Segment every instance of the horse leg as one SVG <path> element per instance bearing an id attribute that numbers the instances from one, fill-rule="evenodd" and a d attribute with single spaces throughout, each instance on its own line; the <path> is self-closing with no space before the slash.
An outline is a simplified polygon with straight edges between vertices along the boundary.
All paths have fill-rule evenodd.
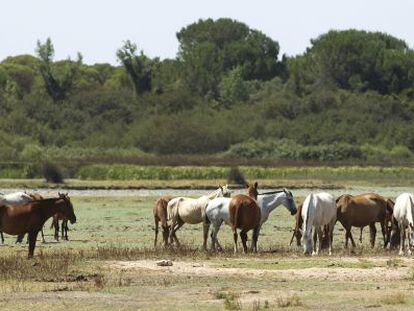
<path id="1" fill-rule="evenodd" d="M 59 241 L 59 227 L 58 220 L 53 219 L 53 223 L 52 224 L 54 228 L 54 237 L 55 241 Z"/>
<path id="2" fill-rule="evenodd" d="M 68 241 L 68 220 L 64 220 L 65 234 L 65 240 Z"/>
<path id="3" fill-rule="evenodd" d="M 260 231 L 260 227 L 256 227 L 258 228 L 254 228 L 253 232 L 252 245 L 252 252 L 257 253 L 257 244 L 258 238 Z"/>
<path id="4" fill-rule="evenodd" d="M 318 242 L 317 246 L 318 245 L 316 249 L 315 255 L 318 255 L 320 251 L 322 248 L 323 236 L 323 232 L 320 226 L 318 226 L 315 231 L 315 233 L 317 233 Z"/>
<path id="5" fill-rule="evenodd" d="M 332 253 L 332 249 L 333 237 L 334 222 L 332 222 L 332 223 L 328 225 L 328 253 L 331 257 Z"/>
<path id="6" fill-rule="evenodd" d="M 19 236 L 18 234 L 15 244 L 22 243 L 22 242 L 24 238 L 24 235 L 26 234 L 20 234 Z"/>
<path id="7" fill-rule="evenodd" d="M 316 246 L 317 248 L 316 244 L 317 242 L 318 228 L 316 227 L 314 227 L 313 238 L 313 244 L 312 251 L 312 255 L 315 255 L 316 253 Z"/>
<path id="8" fill-rule="evenodd" d="M 28 259 L 33 258 L 35 246 L 36 244 L 37 236 L 39 232 L 38 230 L 33 230 L 29 232 L 29 246 Z"/>
<path id="9" fill-rule="evenodd" d="M 4 244 L 4 237 L 3 232 L 0 232 L 1 236 L 1 243 Z"/>
<path id="10" fill-rule="evenodd" d="M 243 249 L 243 250 L 246 255 L 247 251 L 247 232 L 243 230 L 241 230 L 240 235 L 242 241 Z"/>
<path id="11" fill-rule="evenodd" d="M 173 244 L 173 238 L 175 230 L 175 226 L 177 225 L 177 221 L 175 217 L 174 216 L 171 220 L 170 230 L 169 234 L 169 238 L 170 244 Z"/>
<path id="12" fill-rule="evenodd" d="M 402 223 L 400 226 L 401 230 L 400 228 L 400 246 L 399 255 L 404 255 L 405 239 L 405 227 Z"/>
<path id="13" fill-rule="evenodd" d="M 360 236 L 359 240 L 362 245 L 362 241 L 363 229 L 364 227 L 361 227 L 360 230 Z"/>
<path id="14" fill-rule="evenodd" d="M 357 247 L 356 246 L 356 244 L 353 238 L 352 232 L 351 229 L 353 227 L 350 227 L 349 231 L 349 235 L 352 245 L 353 248 Z"/>
<path id="15" fill-rule="evenodd" d="M 381 221 L 380 223 L 382 235 L 383 235 L 384 245 L 384 249 L 386 248 L 389 241 L 388 240 L 386 229 L 386 225 L 385 221 Z"/>
<path id="16" fill-rule="evenodd" d="M 369 225 L 370 227 L 370 238 L 371 248 L 374 248 L 375 244 L 376 232 L 375 222 L 374 222 Z"/>
<path id="17" fill-rule="evenodd" d="M 410 255 L 411 255 L 411 243 L 412 243 L 411 239 L 412 229 L 409 223 L 407 230 L 408 228 L 407 232 L 408 230 L 407 239 L 408 242 L 407 247 L 407 254 Z"/>
<path id="18" fill-rule="evenodd" d="M 43 230 L 43 226 L 41 230 L 42 243 L 46 243 Z"/>
<path id="19" fill-rule="evenodd" d="M 237 233 L 237 228 L 234 228 L 233 231 L 234 247 L 234 253 L 237 253 L 238 252 L 237 239 L 238 238 Z"/>
<path id="20" fill-rule="evenodd" d="M 180 219 L 178 219 L 177 224 L 177 225 L 173 230 L 173 237 L 178 247 L 179 245 L 180 247 L 180 243 L 176 235 L 176 233 L 184 224 L 184 222 Z"/>
<path id="21" fill-rule="evenodd" d="M 203 247 L 204 251 L 207 251 L 207 245 L 208 235 L 210 227 L 210 223 L 207 223 L 205 220 L 203 223 Z M 212 242 L 213 244 L 213 239 Z"/>
<path id="22" fill-rule="evenodd" d="M 170 231 L 169 226 L 162 226 L 163 234 L 164 247 L 167 247 L 168 245 L 168 243 L 169 229 Z"/>
<path id="23" fill-rule="evenodd" d="M 155 231 L 154 244 L 154 248 L 156 248 L 157 242 L 157 238 L 159 230 L 159 223 L 157 218 L 155 217 L 154 216 Z"/>

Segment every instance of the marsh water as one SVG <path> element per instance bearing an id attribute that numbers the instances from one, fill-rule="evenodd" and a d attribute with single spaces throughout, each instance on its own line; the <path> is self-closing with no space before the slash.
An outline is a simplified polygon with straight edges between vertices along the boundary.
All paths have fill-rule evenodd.
<path id="1" fill-rule="evenodd" d="M 95 197 L 109 197 L 126 196 L 149 197 L 157 197 L 165 195 L 196 197 L 210 193 L 211 190 L 179 189 L 96 189 L 86 189 L 79 190 L 60 188 L 62 189 L 44 189 L 29 188 L 25 189 L 0 189 L 0 192 L 5 194 L 25 190 L 29 192 L 37 192 L 45 196 L 55 196 L 59 192 L 67 192 L 70 196 Z M 323 191 L 331 193 L 336 196 L 341 194 L 348 193 L 353 195 L 370 192 L 374 192 L 389 197 L 395 197 L 404 192 L 414 192 L 414 187 L 383 187 L 374 186 L 370 187 L 351 187 L 335 189 L 319 189 L 301 188 L 291 190 L 295 197 L 304 197 L 313 192 L 319 192 Z M 234 193 L 245 193 L 245 189 L 234 189 Z M 262 192 L 268 192 L 281 189 L 267 189 Z"/>

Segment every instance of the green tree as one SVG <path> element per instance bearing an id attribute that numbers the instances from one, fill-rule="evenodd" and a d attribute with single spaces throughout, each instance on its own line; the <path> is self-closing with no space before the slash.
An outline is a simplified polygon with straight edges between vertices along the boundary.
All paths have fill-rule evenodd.
<path id="1" fill-rule="evenodd" d="M 259 31 L 251 29 L 243 23 L 227 18 L 222 18 L 217 20 L 208 19 L 204 20 L 200 20 L 180 30 L 177 34 L 177 38 L 180 44 L 178 57 L 183 63 L 184 78 L 189 88 L 193 91 L 203 96 L 209 94 L 217 98 L 219 94 L 219 89 L 218 87 L 222 77 L 226 72 L 240 66 L 244 80 L 268 80 L 274 77 L 278 72 L 278 63 L 277 59 L 279 51 L 279 44 Z"/>
<path id="2" fill-rule="evenodd" d="M 152 82 L 152 63 L 150 59 L 146 56 L 144 54 L 142 50 L 138 56 L 137 51 L 137 47 L 135 43 L 131 43 L 128 39 L 121 48 L 117 52 L 117 56 L 119 61 L 121 62 L 129 76 L 133 84 L 136 94 L 139 95 L 151 90 Z"/>
<path id="3" fill-rule="evenodd" d="M 249 94 L 249 87 L 248 83 L 243 78 L 242 74 L 242 70 L 240 67 L 236 67 L 236 68 L 228 72 L 222 79 L 219 86 L 220 92 L 220 100 L 227 106 L 229 106 L 240 101 L 244 101 L 248 98 Z"/>
<path id="4" fill-rule="evenodd" d="M 66 99 L 66 98 L 73 87 L 76 79 L 79 73 L 82 62 L 82 55 L 78 53 L 76 61 L 67 60 L 59 63 L 53 63 L 54 52 L 54 48 L 50 38 L 48 38 L 45 43 L 37 42 L 36 52 L 41 61 L 39 69 L 44 82 L 45 86 L 47 92 L 55 102 Z"/>

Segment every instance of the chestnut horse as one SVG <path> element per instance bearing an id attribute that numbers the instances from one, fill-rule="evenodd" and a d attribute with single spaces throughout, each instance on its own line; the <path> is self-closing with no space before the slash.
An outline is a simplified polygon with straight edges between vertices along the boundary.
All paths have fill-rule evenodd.
<path id="1" fill-rule="evenodd" d="M 351 231 L 352 226 L 362 228 L 365 226 L 369 225 L 370 229 L 370 239 L 371 247 L 374 247 L 375 243 L 376 230 L 375 223 L 380 221 L 384 243 L 384 247 L 386 247 L 390 238 L 390 231 L 387 225 L 387 223 L 393 212 L 392 202 L 377 194 L 373 193 L 368 193 L 355 196 L 346 194 L 341 196 L 336 199 L 337 209 L 337 219 L 342 224 L 346 231 L 345 240 L 345 248 L 348 248 L 348 239 L 351 239 L 352 246 L 355 247 L 355 243 Z"/>
<path id="2" fill-rule="evenodd" d="M 256 201 L 258 193 L 257 188 L 257 182 L 252 186 L 248 186 L 248 196 L 244 195 L 237 195 L 232 198 L 229 204 L 229 221 L 232 228 L 234 240 L 234 252 L 238 252 L 237 241 L 237 229 L 240 229 L 240 236 L 242 241 L 244 253 L 247 253 L 247 232 L 253 229 L 253 234 L 251 248 L 252 252 L 257 252 L 257 242 L 261 226 L 261 210 Z"/>
<path id="3" fill-rule="evenodd" d="M 154 246 L 155 248 L 157 244 L 157 240 L 159 229 L 159 224 L 161 221 L 161 227 L 163 231 L 162 233 L 163 235 L 164 246 L 168 246 L 168 240 L 170 227 L 169 227 L 167 218 L 167 208 L 168 202 L 173 198 L 169 196 L 165 196 L 160 198 L 155 202 L 155 204 L 153 210 L 154 221 L 155 225 L 155 231 Z M 177 242 L 177 238 L 175 234 L 175 232 L 173 232 L 173 239 Z"/>
<path id="4" fill-rule="evenodd" d="M 76 218 L 71 201 L 67 194 L 59 194 L 60 197 L 33 201 L 21 206 L 11 207 L 13 206 L 0 206 L 0 230 L 8 234 L 17 235 L 28 233 L 29 235 L 29 246 L 28 259 L 33 257 L 37 236 L 47 219 L 48 219 L 57 213 L 62 213 L 69 219 L 71 223 L 76 223 Z"/>

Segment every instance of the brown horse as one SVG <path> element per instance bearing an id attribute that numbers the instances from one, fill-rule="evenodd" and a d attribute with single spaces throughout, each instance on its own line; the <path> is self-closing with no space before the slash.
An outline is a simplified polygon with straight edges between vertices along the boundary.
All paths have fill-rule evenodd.
<path id="1" fill-rule="evenodd" d="M 163 234 L 164 246 L 168 246 L 168 241 L 170 226 L 168 225 L 167 216 L 167 208 L 168 202 L 173 198 L 168 196 L 164 196 L 164 197 L 159 198 L 155 203 L 153 210 L 154 221 L 155 225 L 155 231 L 154 246 L 155 248 L 157 244 L 157 240 L 159 229 L 159 224 L 161 221 L 161 225 L 163 232 Z M 175 232 L 173 232 L 173 238 L 176 242 L 178 245 L 178 239 L 175 234 Z"/>
<path id="2" fill-rule="evenodd" d="M 237 246 L 237 229 L 240 229 L 240 236 L 242 241 L 244 253 L 247 253 L 247 232 L 253 229 L 253 235 L 251 249 L 253 252 L 257 252 L 257 242 L 261 224 L 261 211 L 256 201 L 258 193 L 257 188 L 257 182 L 252 186 L 248 186 L 248 192 L 249 196 L 245 195 L 237 195 L 232 198 L 229 204 L 230 224 L 232 228 L 234 240 L 234 252 L 236 253 L 238 249 Z"/>
<path id="3" fill-rule="evenodd" d="M 388 227 L 388 222 L 391 218 L 393 211 L 392 202 L 377 194 L 373 193 L 368 193 L 355 196 L 346 194 L 338 197 L 336 201 L 337 205 L 337 220 L 341 222 L 346 231 L 345 240 L 345 248 L 348 248 L 348 239 L 351 239 L 352 246 L 355 247 L 355 243 L 351 231 L 352 226 L 362 228 L 365 226 L 369 225 L 370 229 L 370 239 L 371 247 L 374 247 L 375 243 L 376 231 L 375 223 L 380 221 L 384 242 L 384 249 L 387 245 L 390 237 L 390 231 Z"/>
<path id="4" fill-rule="evenodd" d="M 68 241 L 68 219 L 64 214 L 60 213 L 55 213 L 57 214 L 53 215 L 51 227 L 49 228 L 54 228 L 54 239 L 59 242 L 59 223 L 60 219 L 62 221 L 61 226 L 61 238 Z"/>
<path id="5" fill-rule="evenodd" d="M 36 200 L 25 205 L 13 207 L 9 206 L 0 206 L 0 230 L 8 234 L 17 235 L 27 233 L 29 234 L 29 248 L 28 257 L 31 258 L 33 257 L 37 236 L 47 219 L 48 219 L 57 213 L 62 213 L 69 219 L 71 223 L 76 223 L 76 218 L 71 201 L 67 194 L 59 194 L 59 198 L 53 198 L 40 200 Z"/>
<path id="6" fill-rule="evenodd" d="M 302 208 L 303 204 L 300 204 L 297 209 L 297 213 L 295 215 L 295 226 L 289 246 L 290 245 L 291 245 L 293 241 L 294 238 L 296 238 L 296 242 L 297 246 L 301 246 L 301 241 L 302 235 L 301 230 L 303 222 L 302 213 Z"/>
<path id="7" fill-rule="evenodd" d="M 43 196 L 37 193 L 30 193 L 32 194 L 27 194 L 34 200 L 40 200 L 44 199 Z M 22 243 L 24 238 L 24 235 L 26 234 L 21 234 L 19 235 L 18 235 L 15 243 Z M 42 226 L 41 233 L 42 243 L 46 243 L 44 236 L 44 233 L 43 228 Z M 27 244 L 29 242 L 28 238 L 27 240 Z"/>

